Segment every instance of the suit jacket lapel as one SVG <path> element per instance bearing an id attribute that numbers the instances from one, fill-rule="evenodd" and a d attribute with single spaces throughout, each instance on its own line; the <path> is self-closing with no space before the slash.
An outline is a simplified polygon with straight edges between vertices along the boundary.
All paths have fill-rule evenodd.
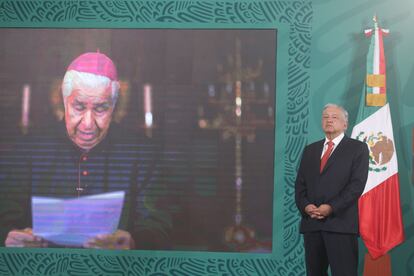
<path id="1" fill-rule="evenodd" d="M 340 143 L 337 146 L 334 150 L 327 162 L 323 170 L 322 169 L 322 173 L 328 169 L 330 165 L 334 163 L 337 158 L 336 158 L 340 153 L 344 147 L 344 143 L 345 145 L 347 138 L 348 140 L 347 136 L 344 136 Z"/>

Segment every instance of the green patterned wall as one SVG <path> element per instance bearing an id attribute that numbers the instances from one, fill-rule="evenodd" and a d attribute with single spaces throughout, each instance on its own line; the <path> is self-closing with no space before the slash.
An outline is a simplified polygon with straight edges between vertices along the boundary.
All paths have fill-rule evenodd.
<path id="1" fill-rule="evenodd" d="M 273 254 L 177 252 L 157 251 L 110 251 L 47 249 L 22 249 L 0 248 L 0 275 L 211 275 L 304 275 L 303 251 L 298 230 L 298 218 L 293 196 L 293 184 L 296 172 L 296 166 L 301 150 L 306 143 L 310 81 L 310 35 L 313 12 L 310 1 L 99 1 L 0 1 L 0 27 L 7 27 L 129 28 L 269 28 L 278 30 L 277 65 L 276 128 L 274 217 L 273 222 Z"/>
<path id="2" fill-rule="evenodd" d="M 326 102 L 338 102 L 345 106 L 350 114 L 350 121 L 349 135 L 356 118 L 359 98 L 363 85 L 369 40 L 363 34 L 363 29 L 373 27 L 372 17 L 375 13 L 378 17 L 380 26 L 390 30 L 390 34 L 384 38 L 384 47 L 387 64 L 387 86 L 388 100 L 390 104 L 399 168 L 401 205 L 405 232 L 405 242 L 391 251 L 393 276 L 407 276 L 414 275 L 414 187 L 411 179 L 413 146 L 412 133 L 414 125 L 414 57 L 412 53 L 414 42 L 414 18 L 412 14 L 414 10 L 414 0 L 376 0 L 324 1 L 314 0 L 312 4 L 314 14 L 312 23 L 311 56 L 311 90 L 309 100 L 309 106 L 310 112 L 308 130 L 308 142 L 319 139 L 322 135 L 320 128 L 320 110 Z M 360 241 L 360 271 L 362 276 L 364 256 L 366 250 Z"/>

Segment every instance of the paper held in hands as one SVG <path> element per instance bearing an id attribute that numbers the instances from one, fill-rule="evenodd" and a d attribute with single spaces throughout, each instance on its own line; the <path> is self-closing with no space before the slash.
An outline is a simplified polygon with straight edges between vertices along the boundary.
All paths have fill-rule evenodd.
<path id="1" fill-rule="evenodd" d="M 64 246 L 80 247 L 88 240 L 99 234 L 110 234 L 117 230 L 123 205 L 125 194 L 124 190 L 116 192 L 106 193 L 70 199 L 62 199 L 32 196 L 33 233 L 37 236 L 39 236 L 50 242 Z"/>

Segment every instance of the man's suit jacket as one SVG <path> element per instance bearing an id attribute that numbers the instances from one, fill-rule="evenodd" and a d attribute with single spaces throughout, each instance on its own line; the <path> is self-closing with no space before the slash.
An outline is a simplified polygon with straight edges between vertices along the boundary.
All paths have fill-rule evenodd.
<path id="1" fill-rule="evenodd" d="M 295 184 L 295 196 L 296 204 L 302 216 L 300 228 L 300 233 L 315 231 L 328 231 L 342 233 L 358 233 L 358 200 L 364 189 L 368 175 L 369 155 L 369 151 L 366 144 L 357 140 L 344 136 L 331 155 L 326 164 L 322 172 L 320 174 L 320 161 L 324 143 L 325 140 L 318 141 L 305 147 L 298 172 Z M 324 204 L 329 204 L 332 208 L 333 212 L 327 218 L 322 220 L 312 219 L 305 213 L 304 209 L 309 204 L 313 204 L 317 206 Z"/>

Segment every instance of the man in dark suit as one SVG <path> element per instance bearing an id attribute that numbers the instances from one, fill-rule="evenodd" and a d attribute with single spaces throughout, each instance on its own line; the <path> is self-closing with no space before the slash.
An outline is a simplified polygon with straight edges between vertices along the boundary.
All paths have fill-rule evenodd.
<path id="1" fill-rule="evenodd" d="M 369 151 L 366 144 L 348 137 L 344 133 L 348 125 L 348 113 L 343 107 L 333 104 L 327 104 L 324 108 L 322 114 L 322 128 L 325 134 L 325 139 L 316 142 L 305 147 L 301 161 L 295 184 L 295 200 L 302 217 L 300 231 L 304 236 L 304 243 L 307 275 L 316 276 L 327 275 L 327 270 L 329 265 L 333 276 L 344 275 L 357 275 L 358 257 L 358 199 L 364 190 L 368 173 Z"/>
<path id="2" fill-rule="evenodd" d="M 20 142 L 1 151 L 0 166 L 0 208 L 0 243 L 8 247 L 59 247 L 68 245 L 55 244 L 36 234 L 32 228 L 31 196 L 51 196 L 59 198 L 70 198 L 124 190 L 126 195 L 118 229 L 109 234 L 97 234 L 87 239 L 81 247 L 101 249 L 170 249 L 169 233 L 172 226 L 170 215 L 164 206 L 171 204 L 165 196 L 159 196 L 161 182 L 158 167 L 159 157 L 151 153 L 160 151 L 156 145 L 115 125 L 112 120 L 120 88 L 116 66 L 110 58 L 98 52 L 80 54 L 69 66 L 64 76 L 61 88 L 65 113 L 65 124 L 49 133 L 42 130 L 26 137 Z M 84 207 L 80 206 L 75 212 L 81 213 Z M 4 148 L 4 144 L 0 143 L 0 149 Z"/>

